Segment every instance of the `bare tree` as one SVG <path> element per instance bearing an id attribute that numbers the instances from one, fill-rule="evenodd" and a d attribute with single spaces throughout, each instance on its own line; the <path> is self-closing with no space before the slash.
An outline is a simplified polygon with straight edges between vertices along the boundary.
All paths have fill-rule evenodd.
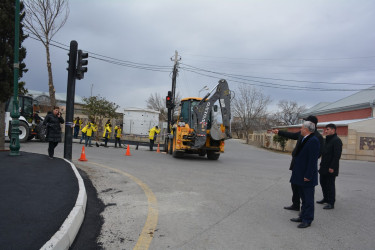
<path id="1" fill-rule="evenodd" d="M 155 110 L 160 112 L 159 116 L 159 120 L 162 121 L 166 121 L 168 112 L 166 106 L 166 98 L 160 94 L 158 93 L 151 93 L 151 94 L 146 101 L 147 107 L 149 109 Z M 176 93 L 175 102 L 176 102 L 176 108 L 177 106 L 179 105 L 181 97 L 179 93 Z M 176 109 L 175 107 L 175 112 L 176 110 Z"/>
<path id="2" fill-rule="evenodd" d="M 298 116 L 306 110 L 306 108 L 304 105 L 300 106 L 294 101 L 281 100 L 278 104 L 279 111 L 275 114 L 278 121 L 282 125 L 293 125 L 298 123 L 299 119 Z"/>
<path id="3" fill-rule="evenodd" d="M 271 101 L 270 97 L 265 95 L 259 90 L 255 88 L 248 85 L 240 85 L 235 97 L 232 102 L 233 111 L 234 115 L 233 116 L 238 118 L 243 129 L 242 130 L 245 135 L 247 143 L 249 143 L 249 138 L 248 136 L 251 131 L 262 128 L 267 119 L 267 108 Z"/>
<path id="4" fill-rule="evenodd" d="M 55 90 L 53 82 L 52 67 L 50 57 L 50 42 L 55 34 L 61 29 L 66 22 L 69 14 L 68 0 L 24 0 L 26 14 L 25 19 L 25 26 L 27 30 L 37 37 L 37 39 L 41 41 L 44 46 L 46 50 L 47 64 L 49 93 L 52 107 L 56 105 Z"/>

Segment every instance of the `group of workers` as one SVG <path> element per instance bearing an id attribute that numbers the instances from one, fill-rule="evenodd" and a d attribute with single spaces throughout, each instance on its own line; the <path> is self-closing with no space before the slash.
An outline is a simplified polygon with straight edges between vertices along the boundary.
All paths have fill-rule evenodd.
<path id="1" fill-rule="evenodd" d="M 80 145 L 84 139 L 85 141 L 85 146 L 92 147 L 92 137 L 94 136 L 94 132 L 98 131 L 98 126 L 93 119 L 84 126 L 83 125 L 83 121 L 78 116 L 74 121 L 74 138 L 78 140 L 78 136 L 80 129 L 82 134 L 80 140 Z M 111 136 L 112 130 L 112 125 L 109 119 L 108 119 L 104 126 L 103 131 L 104 147 L 108 147 L 107 144 Z M 121 141 L 123 126 L 122 124 L 115 126 L 114 131 L 115 144 L 115 148 L 117 148 L 117 143 L 121 149 L 122 148 Z M 150 151 L 154 150 L 153 149 L 154 143 L 157 137 L 160 132 L 159 126 L 154 126 L 149 132 L 150 147 Z M 99 147 L 100 145 L 97 141 L 95 146 Z"/>
<path id="2" fill-rule="evenodd" d="M 94 132 L 98 131 L 98 127 L 94 120 L 89 121 L 85 126 L 83 126 L 83 122 L 78 116 L 74 121 L 74 138 L 78 139 L 78 135 L 80 130 L 82 134 L 80 140 L 80 145 L 84 139 L 85 141 L 85 146 L 88 147 L 86 146 L 92 147 L 92 137 L 94 136 Z M 103 131 L 103 136 L 104 142 L 103 146 L 108 148 L 107 144 L 111 136 L 112 130 L 112 125 L 109 119 L 108 119 L 104 126 Z M 122 146 L 121 143 L 121 139 L 123 126 L 122 124 L 115 126 L 114 131 L 115 142 L 115 146 L 117 149 L 117 143 L 121 149 Z M 101 144 L 97 143 L 96 141 L 96 145 L 98 148 Z"/>

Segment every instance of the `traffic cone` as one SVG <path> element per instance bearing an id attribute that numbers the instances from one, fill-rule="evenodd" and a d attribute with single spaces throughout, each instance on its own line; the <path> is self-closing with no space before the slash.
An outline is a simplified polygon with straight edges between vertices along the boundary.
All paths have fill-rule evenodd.
<path id="1" fill-rule="evenodd" d="M 158 143 L 157 151 L 155 152 L 160 153 L 160 147 Z"/>
<path id="2" fill-rule="evenodd" d="M 129 156 L 131 156 L 130 152 L 130 148 L 128 143 L 126 154 L 124 155 Z"/>
<path id="3" fill-rule="evenodd" d="M 85 148 L 86 147 L 82 146 L 82 151 L 80 159 L 77 160 L 81 161 L 87 161 L 85 154 Z"/>

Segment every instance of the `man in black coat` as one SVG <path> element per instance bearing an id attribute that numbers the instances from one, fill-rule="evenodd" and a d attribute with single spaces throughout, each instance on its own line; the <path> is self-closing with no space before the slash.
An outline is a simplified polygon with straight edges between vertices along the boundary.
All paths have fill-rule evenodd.
<path id="1" fill-rule="evenodd" d="M 333 123 L 326 125 L 325 130 L 326 137 L 323 151 L 322 152 L 322 158 L 319 171 L 320 175 L 320 184 L 322 189 L 323 195 L 323 199 L 316 202 L 320 204 L 329 203 L 322 208 L 327 209 L 333 209 L 335 202 L 335 180 L 338 175 L 339 171 L 339 161 L 341 157 L 342 149 L 342 143 L 341 139 L 337 136 L 336 131 L 336 127 Z"/>
<path id="2" fill-rule="evenodd" d="M 320 143 L 317 137 L 314 136 L 315 124 L 309 121 L 305 121 L 302 126 L 301 131 L 302 140 L 296 151 L 293 170 L 290 182 L 298 187 L 298 188 L 302 202 L 301 212 L 298 218 L 292 218 L 291 221 L 300 223 L 297 228 L 304 228 L 309 227 L 314 219 L 314 200 L 315 186 L 318 185 L 318 171 L 317 167 L 320 150 Z"/>
<path id="3" fill-rule="evenodd" d="M 48 153 L 50 159 L 53 159 L 54 155 L 54 150 L 55 148 L 58 144 L 58 142 L 61 142 L 61 128 L 60 124 L 64 124 L 64 120 L 62 117 L 60 112 L 59 111 L 59 107 L 54 107 L 53 111 L 48 113 L 46 117 L 43 122 L 43 125 L 47 126 L 46 127 L 46 140 L 49 142 Z"/>
<path id="4" fill-rule="evenodd" d="M 302 141 L 303 137 L 300 131 L 295 133 L 293 133 L 276 129 L 271 130 L 276 134 L 290 139 L 297 140 L 297 142 L 294 149 L 293 150 L 292 155 L 292 159 L 289 170 L 293 170 L 296 154 L 299 147 Z M 300 197 L 298 189 L 298 186 L 297 186 L 292 183 L 291 182 L 292 194 L 292 204 L 293 205 L 284 207 L 284 209 L 291 210 L 300 211 Z M 319 156 L 321 155 L 321 151 L 324 143 L 322 135 L 317 131 L 317 127 L 318 119 L 314 116 L 309 116 L 303 120 L 308 121 L 314 123 L 315 127 L 314 135 L 317 137 L 320 143 L 320 149 Z"/>

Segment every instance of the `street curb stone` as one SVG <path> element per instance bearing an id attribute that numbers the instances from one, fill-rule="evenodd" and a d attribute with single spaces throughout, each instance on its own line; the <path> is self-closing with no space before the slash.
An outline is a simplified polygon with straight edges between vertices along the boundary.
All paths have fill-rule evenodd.
<path id="1" fill-rule="evenodd" d="M 78 171 L 73 163 L 65 159 L 64 160 L 70 164 L 77 178 L 79 187 L 79 191 L 75 205 L 64 222 L 60 228 L 51 238 L 51 239 L 42 246 L 41 249 L 46 250 L 53 250 L 51 249 L 58 250 L 69 249 L 73 242 L 77 234 L 84 219 L 87 201 L 87 196 L 86 191 L 83 180 Z"/>

